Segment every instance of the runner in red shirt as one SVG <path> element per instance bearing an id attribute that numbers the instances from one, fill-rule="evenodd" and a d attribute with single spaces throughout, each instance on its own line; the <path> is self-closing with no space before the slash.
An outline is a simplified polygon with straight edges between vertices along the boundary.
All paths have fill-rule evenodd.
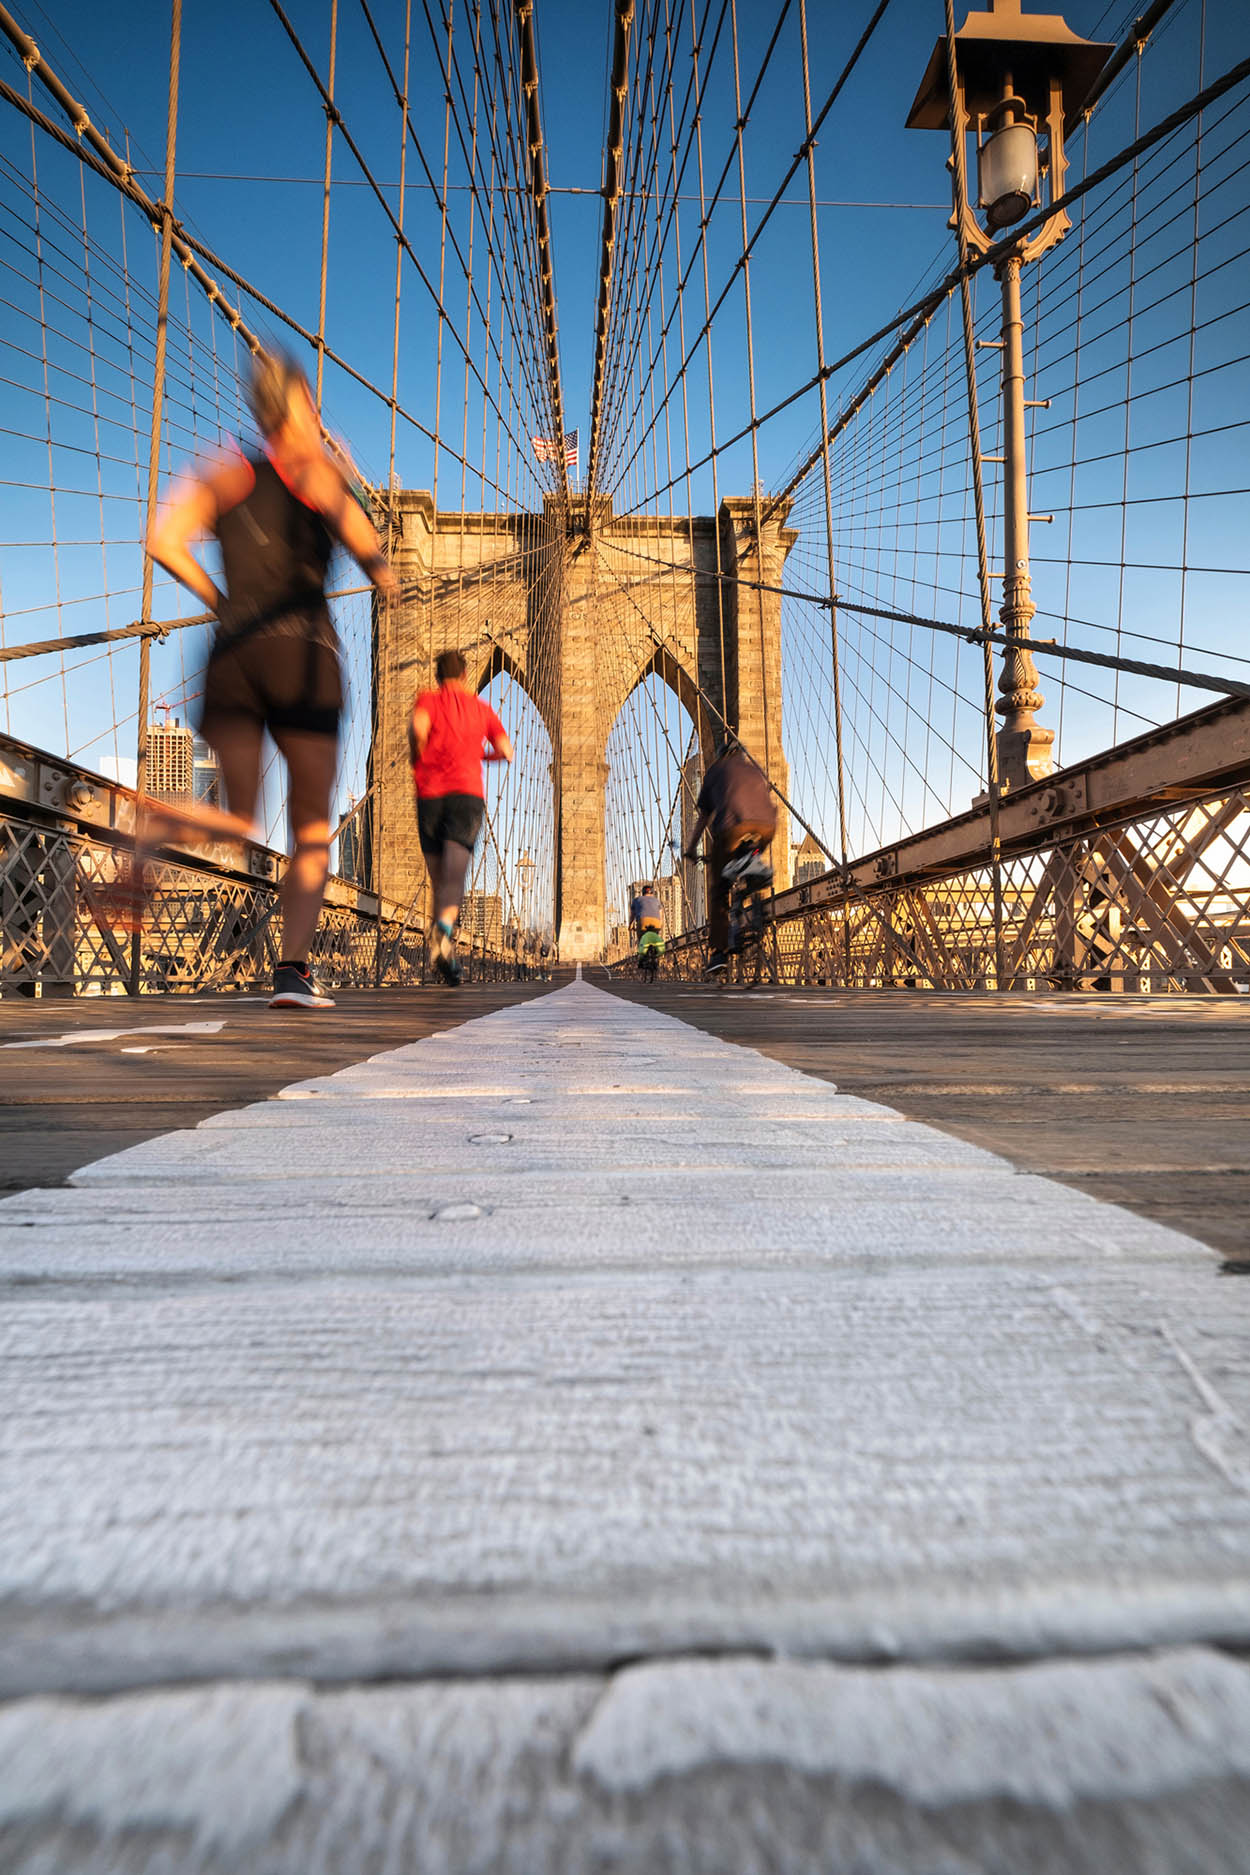
<path id="1" fill-rule="evenodd" d="M 462 972 L 455 950 L 455 935 L 468 869 L 485 814 L 482 761 L 513 761 L 513 746 L 492 706 L 465 686 L 466 662 L 459 650 L 445 650 L 436 661 L 437 690 L 419 693 L 414 702 L 410 727 L 419 839 L 433 891 L 436 919 L 430 948 L 433 963 L 446 982 L 458 986 Z"/>

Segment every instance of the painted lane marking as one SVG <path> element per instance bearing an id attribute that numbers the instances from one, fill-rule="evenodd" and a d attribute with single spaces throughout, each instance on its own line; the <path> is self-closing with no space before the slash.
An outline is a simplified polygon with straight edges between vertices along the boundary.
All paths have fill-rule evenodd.
<path id="1" fill-rule="evenodd" d="M 64 1047 L 90 1042 L 113 1041 L 122 1037 L 164 1034 L 199 1034 L 216 1033 L 224 1028 L 225 1022 L 220 1020 L 195 1022 L 172 1025 L 154 1025 L 140 1028 L 88 1030 L 67 1033 L 57 1037 L 0 1044 L 4 1049 L 23 1049 Z"/>

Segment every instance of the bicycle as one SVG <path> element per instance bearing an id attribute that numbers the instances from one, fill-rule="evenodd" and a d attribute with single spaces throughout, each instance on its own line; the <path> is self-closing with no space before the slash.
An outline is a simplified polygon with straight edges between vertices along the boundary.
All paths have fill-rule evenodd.
<path id="1" fill-rule="evenodd" d="M 762 845 L 749 843 L 737 848 L 722 869 L 721 879 L 728 888 L 728 932 L 727 955 L 732 957 L 753 949 L 758 953 L 766 927 L 766 901 L 772 889 L 775 874 Z M 724 979 L 726 966 L 722 964 L 709 964 L 705 973 L 709 978 L 719 981 Z M 706 864 L 706 855 L 699 855 L 697 863 Z"/>
<path id="2" fill-rule="evenodd" d="M 766 927 L 766 900 L 772 889 L 774 873 L 761 845 L 747 844 L 735 852 L 722 870 L 722 879 L 729 888 L 728 909 L 728 951 L 730 955 L 741 954 L 750 948 L 759 949 Z"/>
<path id="3" fill-rule="evenodd" d="M 659 965 L 664 949 L 663 940 L 660 933 L 653 929 L 646 929 L 640 935 L 637 956 L 637 962 L 640 975 L 644 983 L 655 984 Z"/>

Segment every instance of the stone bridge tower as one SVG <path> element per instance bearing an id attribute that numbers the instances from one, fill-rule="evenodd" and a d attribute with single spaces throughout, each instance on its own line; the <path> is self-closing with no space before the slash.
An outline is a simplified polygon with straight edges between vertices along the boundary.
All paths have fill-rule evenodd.
<path id="1" fill-rule="evenodd" d="M 550 734 L 556 838 L 556 923 L 562 959 L 587 961 L 599 955 L 606 940 L 605 843 L 606 746 L 618 713 L 636 686 L 653 673 L 671 686 L 696 725 L 705 764 L 712 757 L 720 712 L 783 792 L 789 791 L 782 737 L 780 595 L 759 588 L 781 585 L 786 556 L 798 535 L 785 526 L 788 502 L 765 519 L 761 555 L 756 549 L 755 500 L 727 498 L 714 517 L 613 516 L 607 500 L 574 501 L 566 515 L 553 501 L 540 513 L 434 511 L 430 494 L 416 490 L 395 496 L 395 567 L 409 595 L 378 636 L 374 761 L 380 771 L 379 878 L 384 895 L 405 904 L 424 875 L 412 810 L 406 747 L 407 711 L 414 692 L 432 682 L 434 660 L 444 647 L 462 648 L 476 689 L 504 670 L 527 692 Z M 783 809 L 773 852 L 779 887 L 789 882 L 789 834 Z"/>

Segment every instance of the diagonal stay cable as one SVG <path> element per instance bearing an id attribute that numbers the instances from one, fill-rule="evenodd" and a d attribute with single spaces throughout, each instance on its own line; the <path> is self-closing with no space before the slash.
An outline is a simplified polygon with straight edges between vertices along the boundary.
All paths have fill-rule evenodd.
<path id="1" fill-rule="evenodd" d="M 863 891 L 850 868 L 838 859 L 776 781 L 768 775 L 752 752 L 736 735 L 724 714 L 695 678 L 691 677 L 691 686 L 700 702 L 723 733 L 733 734 L 738 745 L 761 772 L 769 789 L 796 823 L 807 833 L 835 871 L 848 895 L 854 894 L 862 906 L 911 962 L 921 977 L 934 984 L 933 975 L 922 963 L 911 946 L 894 929 L 889 919 Z M 639 615 L 644 628 L 660 652 L 680 666 L 680 659 L 670 648 L 666 639 L 657 630 L 623 581 L 617 577 L 616 583 Z"/>
<path id="2" fill-rule="evenodd" d="M 908 322 L 907 329 L 889 354 L 889 363 L 895 362 L 943 301 L 959 287 L 961 281 L 1000 261 L 1018 241 L 1026 238 L 1172 134 L 1250 76 L 1250 57 L 1234 66 L 1069 189 L 1061 197 L 1013 228 L 1010 235 L 960 263 L 932 290 L 826 368 L 826 376 L 831 376 Z M 819 445 L 805 460 L 773 501 L 776 506 L 796 488 L 820 457 Z M 878 382 L 883 367 L 878 367 L 873 379 Z M 841 412 L 833 433 L 844 421 Z"/>
<path id="3" fill-rule="evenodd" d="M 436 287 L 429 277 L 351 133 L 279 0 L 268 0 L 320 95 L 327 113 L 350 150 L 391 226 L 398 241 L 411 260 L 434 305 L 449 327 L 453 339 L 463 356 L 466 368 L 477 381 L 513 443 L 523 451 L 524 445 L 511 427 L 495 399 L 486 380 L 443 303 Z"/>
<path id="4" fill-rule="evenodd" d="M 432 170 L 412 119 L 408 103 L 387 53 L 368 0 L 358 0 L 396 101 L 403 114 L 406 135 L 411 141 L 441 216 L 446 210 L 445 197 Z M 450 219 L 447 226 L 447 240 L 469 282 L 472 297 L 487 330 L 487 341 L 502 372 L 503 362 L 500 338 L 496 336 L 472 280 L 470 269 Z M 481 208 L 481 191 L 473 180 L 468 186 L 487 236 L 488 244 L 497 261 L 499 257 L 492 216 L 489 223 Z M 530 360 L 523 356 L 520 367 L 527 377 Z"/>
<path id="5" fill-rule="evenodd" d="M 673 193 L 669 196 L 662 226 L 652 238 L 650 253 L 661 256 L 671 227 L 677 240 L 679 278 L 671 310 L 661 332 L 662 341 L 676 318 L 683 318 L 685 285 L 700 255 L 707 230 L 707 217 L 701 218 L 699 235 L 685 271 L 680 263 L 680 221 L 678 210 L 680 185 L 695 152 L 695 133 L 699 121 L 697 56 L 707 36 L 712 0 L 706 0 L 702 21 L 693 35 L 692 67 L 681 105 L 679 126 L 675 120 L 672 74 L 675 45 L 671 33 L 671 20 L 666 34 L 668 78 L 665 89 L 670 115 L 670 159 Z M 703 81 L 716 60 L 730 1 L 723 0 L 707 52 Z M 629 340 L 625 330 L 614 340 L 612 378 L 615 383 L 617 358 L 624 353 Z M 645 200 L 646 191 L 631 190 L 631 194 Z"/>
<path id="6" fill-rule="evenodd" d="M 264 349 L 264 343 L 225 298 L 217 281 L 198 264 L 197 255 L 289 330 L 314 348 L 317 336 L 262 291 L 200 239 L 190 234 L 175 216 L 173 223 L 173 248 L 219 314 L 253 351 Z M 0 96 L 86 167 L 117 188 L 120 193 L 135 204 L 150 222 L 160 220 L 160 206 L 123 173 L 124 165 L 112 167 L 79 142 L 4 81 L 0 79 Z M 325 346 L 325 358 L 389 408 L 391 396 L 329 345 Z M 475 474 L 479 471 L 405 405 L 397 404 L 397 410 L 407 423 Z M 508 492 L 491 478 L 483 476 L 484 484 L 500 495 Z"/>
<path id="7" fill-rule="evenodd" d="M 500 191 L 506 233 L 511 233 L 516 254 L 523 254 L 532 292 L 521 297 L 529 346 L 522 348 L 518 363 L 536 410 L 545 399 L 548 407 L 541 423 L 551 426 L 550 386 L 533 383 L 533 368 L 546 351 L 538 316 L 541 303 L 541 273 L 533 218 L 521 217 L 521 233 L 517 233 L 516 211 L 532 193 L 525 181 L 520 90 L 519 49 L 508 39 L 509 60 L 505 66 L 498 9 L 491 9 L 495 69 L 499 79 L 494 98 L 503 102 L 505 125 L 503 144 L 499 141 L 494 109 L 487 122 L 490 148 L 502 168 L 517 180 Z M 449 12 L 443 22 L 448 31 L 446 76 L 447 132 L 453 130 L 470 182 L 457 186 L 469 188 L 492 254 L 497 254 L 492 194 L 490 216 L 482 214 L 482 190 L 475 161 L 476 144 L 466 140 L 462 118 L 474 115 L 459 57 L 459 42 L 452 43 Z M 435 193 L 446 241 L 465 273 L 474 302 L 478 304 L 469 267 L 448 213 L 448 187 L 445 175 L 443 188 Z M 474 38 L 474 74 L 488 92 L 492 88 L 481 64 L 481 5 L 478 1 Z M 439 40 L 427 0 L 423 0 L 423 10 L 435 49 Z M 509 292 L 510 329 L 516 336 L 515 295 Z M 456 111 L 451 91 L 453 81 L 463 109 Z M 511 271 L 500 256 L 501 272 Z"/>
<path id="8" fill-rule="evenodd" d="M 711 221 L 722 199 L 736 155 L 732 146 L 712 191 L 695 198 L 700 201 L 699 233 L 684 270 L 680 269 L 672 303 L 660 331 L 659 345 L 663 345 L 683 302 L 683 295 L 696 266 L 703 262 Z M 657 256 L 667 238 L 679 200 L 680 180 L 694 148 L 702 114 L 696 64 L 693 71 L 695 113 L 687 128 L 683 103 L 682 134 L 687 146 L 680 171 L 674 175 L 674 188 L 662 226 L 652 234 L 642 269 L 647 280 L 651 278 Z M 744 125 L 764 82 L 781 34 L 791 0 L 783 1 L 741 118 Z M 634 371 L 643 337 L 640 304 L 631 335 L 624 334 L 618 346 L 623 360 L 622 371 Z M 655 405 L 654 396 L 652 419 L 613 484 L 614 493 L 646 445 L 666 402 Z M 696 353 L 712 322 L 710 314 L 674 377 L 669 396 Z M 724 6 L 702 75 L 702 87 L 706 89 L 727 11 Z M 644 379 L 650 384 L 660 352 L 654 345 Z M 691 54 L 695 61 L 703 41 L 700 33 Z M 612 442 L 621 417 L 614 418 Z M 651 296 L 649 291 L 645 300 L 649 307 Z M 668 93 L 672 90 L 670 70 Z"/>
<path id="9" fill-rule="evenodd" d="M 891 1 L 879 0 L 870 18 L 785 174 L 740 252 L 677 372 L 678 377 L 689 367 L 700 345 L 706 337 L 719 310 L 724 303 L 793 179 L 805 162 L 826 119 L 851 76 Z M 749 116 L 782 23 L 780 19 L 755 86 L 748 98 L 743 115 L 743 126 Z M 732 155 L 727 160 L 717 192 L 722 187 L 732 160 Z M 717 203 L 714 195 L 709 217 Z M 628 461 L 622 468 L 622 475 L 629 466 Z"/>
<path id="10" fill-rule="evenodd" d="M 647 128 L 642 109 L 643 99 L 655 85 L 659 22 L 653 18 L 646 46 L 646 60 L 638 67 L 635 80 L 635 122 L 632 153 L 625 155 L 622 141 L 622 163 L 617 176 L 618 194 L 629 204 L 612 286 L 615 317 L 605 335 L 605 367 L 601 414 L 610 417 L 613 434 L 620 420 L 619 409 L 614 410 L 616 384 L 632 366 L 633 355 L 641 341 L 644 310 L 649 324 L 657 268 L 662 281 L 661 253 L 658 246 L 661 217 L 659 213 L 644 254 L 639 232 L 645 228 L 650 191 L 626 187 L 624 177 L 640 174 L 653 177 L 659 174 L 660 120 L 652 105 L 649 148 L 643 152 L 643 141 Z M 662 66 L 663 95 L 672 96 L 674 43 L 666 35 Z M 629 276 L 624 306 L 620 306 L 619 281 Z M 663 221 L 666 228 L 671 222 L 675 203 L 669 201 Z M 611 453 L 612 435 L 608 436 L 597 457 Z M 685 104 L 682 121 L 685 133 Z"/>
<path id="11" fill-rule="evenodd" d="M 547 342 L 548 376 L 554 423 L 558 494 L 567 506 L 569 495 L 568 467 L 564 447 L 565 421 L 561 384 L 552 246 L 547 201 L 547 178 L 540 103 L 532 0 L 513 0 L 519 35 L 521 66 L 521 83 L 526 105 L 526 126 L 529 161 L 529 182 L 537 228 L 540 269 L 540 289 Z"/>
<path id="12" fill-rule="evenodd" d="M 981 253 L 970 256 L 965 267 L 956 267 L 928 292 L 823 368 L 823 376 L 828 380 L 882 341 L 905 329 L 872 375 L 873 386 L 900 357 L 947 298 L 956 291 L 965 272 L 970 276 L 1000 261 L 1015 241 L 1037 231 L 1054 215 L 1068 208 L 1173 133 L 1250 76 L 1249 57 L 1239 62 L 1066 192 L 1052 204 L 1013 229 L 1011 235 Z M 656 497 L 743 440 L 816 388 L 822 374 L 818 372 L 742 429 L 684 468 L 682 474 L 650 493 Z M 784 499 L 790 496 L 820 459 L 820 444 L 800 464 L 782 490 L 770 497 L 764 520 L 769 520 Z M 846 410 L 834 422 L 835 435 L 854 411 Z M 857 409 L 863 394 L 854 401 Z"/>
<path id="13" fill-rule="evenodd" d="M 887 621 L 912 625 L 959 638 L 972 645 L 984 642 L 1007 644 L 1013 642 L 1006 633 L 944 621 L 905 611 L 869 606 L 837 593 L 831 596 L 797 588 L 752 581 L 731 573 L 716 573 L 710 569 L 701 569 L 702 576 L 723 583 L 800 600 L 819 608 L 848 610 Z M 1197 671 L 1091 651 L 1047 640 L 1030 638 L 1031 647 L 1039 654 L 1144 676 L 1235 697 L 1250 697 L 1250 683 Z M 618 545 L 617 552 L 656 566 L 667 565 L 654 556 Z"/>

